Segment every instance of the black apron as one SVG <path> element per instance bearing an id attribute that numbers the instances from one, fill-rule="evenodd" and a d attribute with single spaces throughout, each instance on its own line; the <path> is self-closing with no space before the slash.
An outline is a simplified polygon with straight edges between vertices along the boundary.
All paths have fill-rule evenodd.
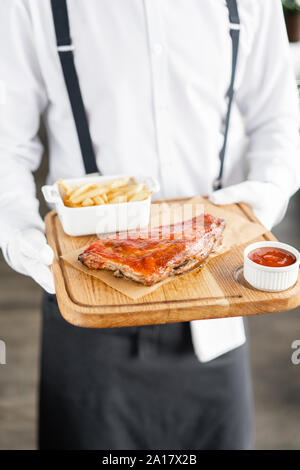
<path id="1" fill-rule="evenodd" d="M 39 447 L 43 449 L 120 450 L 150 449 L 177 450 L 226 449 L 250 449 L 252 445 L 252 400 L 247 345 L 242 346 L 206 363 L 201 363 L 195 356 L 191 339 L 190 322 L 139 327 L 104 329 L 86 329 L 70 325 L 60 315 L 55 296 L 45 294 L 43 300 L 42 351 L 40 395 Z"/>
<path id="2" fill-rule="evenodd" d="M 252 400 L 247 348 L 246 344 L 207 363 L 200 363 L 194 354 L 189 323 L 106 329 L 85 329 L 69 325 L 60 315 L 55 296 L 44 294 L 43 307 L 39 426 L 39 448 L 47 449 L 247 449 L 252 447 Z M 75 67 L 65 0 L 51 0 L 58 50 L 69 97 L 86 172 L 92 173 L 98 170 Z M 239 36 L 239 19 L 236 0 L 226 0 L 229 11 L 230 33 L 232 40 L 232 73 L 228 96 L 228 106 L 225 124 L 224 142 L 220 154 L 220 172 L 215 184 L 215 189 L 221 187 L 222 175 L 233 91 Z"/>

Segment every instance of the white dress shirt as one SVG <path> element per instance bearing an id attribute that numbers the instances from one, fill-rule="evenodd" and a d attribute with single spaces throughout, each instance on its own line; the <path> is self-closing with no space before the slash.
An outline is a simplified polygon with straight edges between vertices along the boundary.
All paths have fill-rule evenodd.
<path id="1" fill-rule="evenodd" d="M 178 197 L 209 193 L 219 170 L 219 152 L 222 145 L 227 102 L 225 97 L 230 81 L 232 48 L 229 33 L 228 11 L 224 0 L 68 0 L 71 33 L 77 70 L 99 168 L 103 174 L 136 173 L 137 169 L 158 179 L 161 185 L 160 197 Z M 84 167 L 57 50 L 50 0 L 1 0 L 0 9 L 0 239 L 3 248 L 15 229 L 41 226 L 33 174 L 40 164 L 42 150 L 38 135 L 41 115 L 45 121 L 49 144 L 49 184 L 60 178 L 83 176 Z M 224 179 L 225 186 L 246 179 L 272 182 L 282 189 L 283 203 L 299 186 L 299 156 L 297 152 L 297 96 L 280 0 L 238 0 L 241 23 L 241 32 L 236 81 L 236 106 L 231 124 Z M 196 353 L 200 360 L 209 360 L 243 343 L 245 339 L 242 319 L 193 321 L 192 334 Z M 243 128 L 237 114 L 243 115 L 244 129 L 250 141 L 245 155 L 243 146 Z"/>

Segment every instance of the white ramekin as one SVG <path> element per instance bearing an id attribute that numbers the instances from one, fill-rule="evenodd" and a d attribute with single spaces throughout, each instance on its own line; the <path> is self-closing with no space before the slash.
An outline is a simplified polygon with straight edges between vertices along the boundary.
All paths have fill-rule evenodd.
<path id="1" fill-rule="evenodd" d="M 244 251 L 244 277 L 249 284 L 255 288 L 260 290 L 273 292 L 286 290 L 287 289 L 295 284 L 298 278 L 300 257 L 298 250 L 291 246 L 284 243 L 273 241 L 261 241 L 248 245 Z M 250 260 L 248 256 L 251 251 L 263 247 L 274 247 L 284 249 L 292 253 L 296 257 L 296 261 L 291 265 L 283 267 L 271 267 L 260 265 Z"/>

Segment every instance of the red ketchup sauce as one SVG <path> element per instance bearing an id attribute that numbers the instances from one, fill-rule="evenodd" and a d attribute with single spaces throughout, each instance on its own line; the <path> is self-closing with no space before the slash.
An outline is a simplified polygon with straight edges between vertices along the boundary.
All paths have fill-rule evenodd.
<path id="1" fill-rule="evenodd" d="M 290 252 L 284 249 L 275 247 L 262 247 L 253 250 L 248 254 L 248 258 L 254 262 L 260 265 L 271 267 L 285 267 L 294 264 L 296 261 L 296 256 Z"/>

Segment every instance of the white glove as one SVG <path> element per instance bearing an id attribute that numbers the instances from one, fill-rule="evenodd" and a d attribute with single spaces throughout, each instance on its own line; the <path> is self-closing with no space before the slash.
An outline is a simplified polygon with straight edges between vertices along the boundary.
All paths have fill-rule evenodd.
<path id="1" fill-rule="evenodd" d="M 20 273 L 32 277 L 44 289 L 51 294 L 55 294 L 55 290 L 53 276 L 49 268 L 53 261 L 54 255 L 53 251 L 47 243 L 45 236 L 39 229 L 33 228 L 21 230 L 14 233 L 3 250 L 4 257 L 9 265 L 16 271 Z"/>
<path id="2" fill-rule="evenodd" d="M 218 205 L 223 205 L 244 202 L 251 206 L 255 215 L 264 226 L 269 230 L 276 224 L 281 221 L 285 213 L 288 203 L 288 198 L 281 189 L 272 183 L 261 182 L 257 181 L 246 181 L 214 192 L 209 195 L 210 201 Z"/>

